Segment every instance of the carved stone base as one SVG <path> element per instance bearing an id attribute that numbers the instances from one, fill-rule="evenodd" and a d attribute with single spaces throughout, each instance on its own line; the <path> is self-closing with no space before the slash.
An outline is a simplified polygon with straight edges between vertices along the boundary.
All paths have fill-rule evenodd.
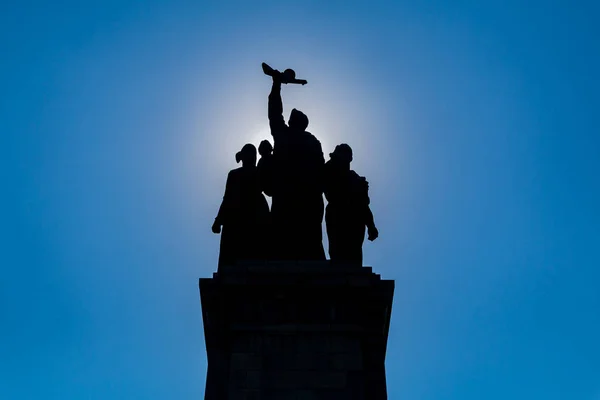
<path id="1" fill-rule="evenodd" d="M 210 279 L 200 279 L 200 289 L 208 362 L 205 400 L 278 399 L 365 399 L 376 400 L 387 399 L 384 362 L 394 287 L 394 281 L 383 280 L 368 267 L 332 267 L 327 262 L 303 263 L 266 263 L 223 268 Z"/>

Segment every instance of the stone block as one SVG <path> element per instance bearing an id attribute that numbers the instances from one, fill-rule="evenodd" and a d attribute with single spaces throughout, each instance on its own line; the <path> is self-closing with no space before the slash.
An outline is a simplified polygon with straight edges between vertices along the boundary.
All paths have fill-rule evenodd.
<path id="1" fill-rule="evenodd" d="M 261 400 L 260 391 L 258 390 L 246 390 L 238 392 L 238 396 L 231 400 Z"/>
<path id="2" fill-rule="evenodd" d="M 246 387 L 246 376 L 247 372 L 243 370 L 231 370 L 229 374 L 229 387 L 232 388 L 242 388 L 242 389 Z"/>
<path id="3" fill-rule="evenodd" d="M 301 370 L 313 370 L 317 369 L 318 359 L 319 357 L 314 353 L 309 351 L 305 352 L 297 351 L 295 354 L 295 359 L 294 368 Z"/>
<path id="4" fill-rule="evenodd" d="M 358 338 L 349 337 L 342 335 L 335 335 L 330 340 L 330 348 L 331 352 L 336 353 L 353 353 L 360 352 L 360 342 Z"/>
<path id="5" fill-rule="evenodd" d="M 346 374 L 343 372 L 323 372 L 316 375 L 315 383 L 315 387 L 322 388 L 328 388 L 335 389 L 344 388 L 346 385 Z"/>
<path id="6" fill-rule="evenodd" d="M 348 276 L 347 279 L 348 284 L 351 286 L 365 287 L 369 285 L 371 282 L 370 276 Z"/>
<path id="7" fill-rule="evenodd" d="M 319 400 L 319 398 L 315 391 L 311 390 L 299 390 L 296 392 L 295 399 L 298 400 Z"/>
<path id="8" fill-rule="evenodd" d="M 330 365 L 330 369 L 334 370 L 347 371 L 354 371 L 362 369 L 362 358 L 360 353 L 356 352 L 350 353 L 339 353 L 333 354 L 329 357 Z"/>
<path id="9" fill-rule="evenodd" d="M 256 389 L 260 388 L 261 384 L 261 372 L 259 371 L 248 371 L 246 374 L 244 387 L 248 389 Z"/>
<path id="10" fill-rule="evenodd" d="M 261 370 L 261 359 L 259 355 L 255 353 L 233 353 L 231 357 L 231 364 L 230 368 L 234 369 L 250 371 L 253 370 Z"/>
<path id="11" fill-rule="evenodd" d="M 263 400 L 297 400 L 297 395 L 296 390 L 284 389 L 270 389 L 265 391 L 260 399 Z"/>

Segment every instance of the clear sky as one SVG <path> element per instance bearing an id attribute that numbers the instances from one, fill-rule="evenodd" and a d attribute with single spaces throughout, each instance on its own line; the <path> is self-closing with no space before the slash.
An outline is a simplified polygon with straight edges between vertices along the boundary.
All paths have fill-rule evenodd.
<path id="1" fill-rule="evenodd" d="M 235 167 L 234 154 L 247 142 L 267 138 L 266 99 L 271 83 L 259 67 L 263 60 L 280 69 L 292 67 L 309 85 L 284 87 L 286 114 L 293 106 L 307 113 L 327 155 L 336 143 L 347 142 L 355 149 L 354 168 L 370 180 L 372 205 L 381 238 L 365 245 L 365 263 L 397 284 L 387 356 L 389 399 L 417 400 L 600 399 L 600 100 L 600 33 L 597 1 L 299 1 L 295 2 L 107 0 L 100 2 L 2 1 L 0 11 L 0 399 L 201 399 L 204 391 L 206 363 L 197 278 L 210 276 L 216 268 L 219 238 L 210 229 L 222 196 L 227 171 Z"/>

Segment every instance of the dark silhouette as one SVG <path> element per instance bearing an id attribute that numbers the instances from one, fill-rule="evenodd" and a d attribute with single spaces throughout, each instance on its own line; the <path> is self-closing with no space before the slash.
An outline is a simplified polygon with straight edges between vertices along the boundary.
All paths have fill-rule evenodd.
<path id="1" fill-rule="evenodd" d="M 246 144 L 236 155 L 236 162 L 242 162 L 242 167 L 230 171 L 227 178 L 225 193 L 217 216 L 212 227 L 212 232 L 219 234 L 222 230 L 219 260 L 219 268 L 225 265 L 233 265 L 242 260 L 260 260 L 266 258 L 267 248 L 267 241 L 266 236 L 269 229 L 269 210 L 267 202 L 261 191 L 259 181 L 256 164 L 256 147 L 251 144 Z"/>
<path id="2" fill-rule="evenodd" d="M 267 140 L 262 140 L 259 146 L 259 153 L 261 156 L 257 166 L 258 170 L 259 181 L 260 187 L 263 192 L 269 196 L 272 196 L 273 188 L 273 183 L 274 159 L 272 154 L 273 150 L 271 143 Z"/>
<path id="3" fill-rule="evenodd" d="M 352 149 L 346 144 L 337 145 L 326 164 L 320 142 L 307 131 L 308 117 L 294 108 L 285 124 L 280 89 L 283 83 L 307 83 L 297 79 L 292 69 L 282 73 L 263 63 L 263 71 L 274 79 L 267 109 L 274 143 L 264 139 L 258 148 L 261 157 L 257 164 L 256 148 L 248 143 L 235 157 L 244 166 L 229 172 L 224 199 L 212 229 L 216 234 L 223 230 L 218 271 L 209 279 L 200 279 L 199 283 L 207 361 L 205 400 L 240 399 L 354 399 L 387 400 L 385 362 L 395 282 L 383 279 L 369 267 L 362 267 L 362 247 L 367 226 L 369 240 L 375 240 L 378 234 L 369 205 L 368 182 L 351 169 Z M 326 261 L 322 242 L 323 192 L 328 200 L 326 218 L 332 262 Z M 272 198 L 272 210 L 270 214 L 263 192 Z M 269 258 L 274 262 L 260 262 Z"/>
<path id="4" fill-rule="evenodd" d="M 296 79 L 295 75 L 295 71 L 291 69 L 287 69 L 282 73 L 274 69 L 265 63 L 262 63 L 262 68 L 264 73 L 269 76 L 273 77 L 277 77 L 281 83 L 290 84 L 290 83 L 306 85 L 307 81 L 305 80 Z"/>
<path id="5" fill-rule="evenodd" d="M 320 142 L 310 133 L 306 131 L 308 124 L 308 117 L 300 111 L 292 109 L 287 125 L 284 120 L 281 93 L 281 83 L 295 82 L 295 73 L 288 72 L 283 74 L 263 64 L 263 68 L 273 79 L 272 89 L 269 96 L 268 111 L 271 132 L 274 142 L 274 148 L 270 169 L 271 185 L 266 192 L 272 197 L 271 215 L 272 219 L 273 257 L 280 260 L 325 260 L 325 255 L 322 243 L 322 224 L 324 209 L 322 182 L 322 172 L 324 164 L 324 158 Z"/>
<path id="6" fill-rule="evenodd" d="M 325 216 L 327 232 L 329 243 L 329 252 L 332 263 L 357 265 L 362 266 L 363 255 L 362 250 L 365 234 L 365 227 L 368 228 L 368 239 L 372 241 L 378 237 L 378 231 L 374 223 L 374 218 L 369 206 L 368 183 L 365 178 L 360 176 L 349 167 L 352 160 L 352 150 L 348 144 L 339 144 L 330 155 L 330 160 L 325 164 L 324 181 L 325 195 L 328 202 Z"/>

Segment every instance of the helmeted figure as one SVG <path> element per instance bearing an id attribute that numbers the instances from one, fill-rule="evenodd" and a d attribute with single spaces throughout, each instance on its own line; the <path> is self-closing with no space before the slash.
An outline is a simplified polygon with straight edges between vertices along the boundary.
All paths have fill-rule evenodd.
<path id="1" fill-rule="evenodd" d="M 222 228 L 219 262 L 219 267 L 226 265 L 233 265 L 242 260 L 264 260 L 267 255 L 267 233 L 269 229 L 269 207 L 260 187 L 256 164 L 256 147 L 251 144 L 246 144 L 236 155 L 236 162 L 242 162 L 242 167 L 230 171 L 227 178 L 224 197 L 217 216 L 212 227 L 213 233 L 220 233 Z"/>
<path id="2" fill-rule="evenodd" d="M 337 146 L 324 167 L 324 185 L 325 195 L 328 202 L 325 216 L 331 263 L 362 266 L 363 256 L 362 249 L 366 228 L 368 228 L 368 238 L 372 241 L 378 237 L 378 231 L 374 223 L 374 218 L 369 206 L 368 183 L 365 178 L 360 176 L 349 167 L 352 160 L 352 149 L 346 143 Z"/>
<path id="3" fill-rule="evenodd" d="M 325 255 L 322 242 L 322 224 L 324 209 L 322 182 L 322 174 L 324 159 L 321 144 L 312 134 L 306 131 L 308 124 L 308 117 L 297 109 L 292 110 L 287 125 L 284 120 L 281 93 L 281 84 L 285 77 L 276 70 L 272 72 L 273 82 L 272 89 L 269 96 L 268 111 L 271 132 L 274 142 L 271 174 L 272 184 L 268 192 L 272 197 L 271 215 L 272 219 L 273 257 L 280 260 L 325 260 Z"/>

